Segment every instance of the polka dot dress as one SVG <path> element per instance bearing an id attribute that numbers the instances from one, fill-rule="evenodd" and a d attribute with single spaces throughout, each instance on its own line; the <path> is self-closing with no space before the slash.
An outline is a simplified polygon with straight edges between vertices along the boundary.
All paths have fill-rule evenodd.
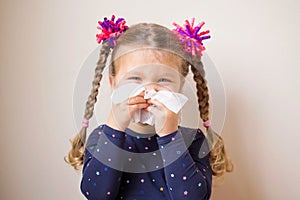
<path id="1" fill-rule="evenodd" d="M 211 195 L 212 173 L 209 161 L 209 149 L 204 135 L 200 129 L 193 129 L 179 126 L 179 130 L 161 138 L 155 134 L 139 134 L 127 128 L 125 132 L 121 132 L 103 124 L 92 131 L 88 138 L 86 146 L 80 188 L 83 195 L 90 200 L 118 199 L 131 200 L 144 200 L 156 198 L 158 200 L 170 200 L 185 199 L 192 200 L 209 199 Z"/>

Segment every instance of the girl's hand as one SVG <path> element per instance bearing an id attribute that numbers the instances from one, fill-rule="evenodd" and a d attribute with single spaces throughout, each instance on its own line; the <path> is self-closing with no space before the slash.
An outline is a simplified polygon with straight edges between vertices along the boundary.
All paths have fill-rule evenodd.
<path id="1" fill-rule="evenodd" d="M 161 137 L 169 134 L 178 130 L 178 114 L 177 114 L 170 110 L 163 104 L 156 100 L 148 99 L 147 102 L 148 104 L 152 104 L 147 107 L 146 110 L 150 112 L 154 115 L 155 119 L 155 126 L 156 134 L 160 136 Z"/>
<path id="2" fill-rule="evenodd" d="M 112 109 L 108 120 L 107 125 L 118 130 L 124 131 L 128 127 L 133 116 L 136 111 L 148 107 L 148 105 L 146 101 L 146 99 L 144 99 L 144 91 L 141 92 L 141 93 L 133 97 L 131 97 L 121 103 L 112 105 Z"/>

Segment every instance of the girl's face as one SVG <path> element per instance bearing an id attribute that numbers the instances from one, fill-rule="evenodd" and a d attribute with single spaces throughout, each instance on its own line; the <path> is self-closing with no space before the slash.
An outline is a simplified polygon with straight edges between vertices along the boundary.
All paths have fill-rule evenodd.
<path id="1" fill-rule="evenodd" d="M 141 50 L 139 51 L 135 51 L 128 54 L 122 56 L 115 61 L 116 72 L 116 76 L 109 75 L 111 76 L 109 78 L 112 89 L 121 85 L 129 83 L 136 83 L 144 85 L 145 88 L 150 89 L 161 90 L 166 89 L 170 91 L 176 92 L 180 92 L 184 80 L 180 72 L 180 65 L 181 61 L 179 57 L 172 56 L 172 55 L 165 52 L 152 52 L 155 50 Z"/>

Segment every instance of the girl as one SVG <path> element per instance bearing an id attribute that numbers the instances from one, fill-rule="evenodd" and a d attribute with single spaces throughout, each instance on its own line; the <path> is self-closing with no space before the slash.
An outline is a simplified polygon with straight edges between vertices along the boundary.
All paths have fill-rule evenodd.
<path id="1" fill-rule="evenodd" d="M 113 199 L 143 200 L 155 198 L 165 200 L 190 199 L 207 199 L 211 198 L 212 176 L 221 177 L 226 171 L 231 173 L 233 165 L 226 155 L 222 138 L 211 129 L 209 118 L 209 99 L 204 70 L 201 60 L 201 52 L 205 49 L 202 44 L 181 33 L 192 33 L 196 36 L 202 25 L 195 27 L 187 22 L 188 30 L 182 28 L 175 24 L 178 28 L 174 32 L 160 25 L 148 23 L 141 23 L 127 28 L 124 20 L 120 18 L 114 23 L 114 15 L 111 20 L 104 19 L 104 22 L 99 22 L 101 31 L 97 36 L 98 43 L 103 42 L 98 63 L 95 72 L 92 91 L 87 101 L 82 128 L 72 141 L 72 148 L 65 160 L 77 170 L 83 164 L 80 190 L 86 198 L 94 200 Z M 207 130 L 207 137 L 199 128 L 195 129 L 180 126 L 178 122 L 179 116 L 157 99 L 145 98 L 146 91 L 153 90 L 157 92 L 167 90 L 175 94 L 180 92 L 190 66 L 196 84 L 200 116 Z M 88 120 L 92 117 L 102 76 L 102 72 L 105 66 L 112 48 L 111 62 L 109 66 L 109 80 L 111 88 L 115 91 L 121 86 L 131 83 L 143 85 L 145 89 L 130 97 L 124 101 L 113 105 L 109 116 L 105 124 L 100 125 L 92 131 L 86 143 L 86 130 L 88 126 Z M 150 112 L 155 118 L 153 125 L 133 121 L 132 118 L 137 111 Z"/>

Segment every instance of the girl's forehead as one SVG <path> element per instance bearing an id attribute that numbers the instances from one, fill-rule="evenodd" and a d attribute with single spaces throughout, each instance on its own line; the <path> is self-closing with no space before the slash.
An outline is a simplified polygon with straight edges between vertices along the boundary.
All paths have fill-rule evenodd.
<path id="1" fill-rule="evenodd" d="M 182 62 L 181 58 L 170 53 L 157 50 L 139 50 L 137 51 L 131 52 L 121 56 L 113 63 L 115 63 L 116 71 L 119 72 L 126 72 L 130 71 L 139 66 L 144 66 L 153 64 L 154 65 L 159 66 L 159 65 L 172 68 L 173 70 L 180 71 L 181 62 Z"/>

